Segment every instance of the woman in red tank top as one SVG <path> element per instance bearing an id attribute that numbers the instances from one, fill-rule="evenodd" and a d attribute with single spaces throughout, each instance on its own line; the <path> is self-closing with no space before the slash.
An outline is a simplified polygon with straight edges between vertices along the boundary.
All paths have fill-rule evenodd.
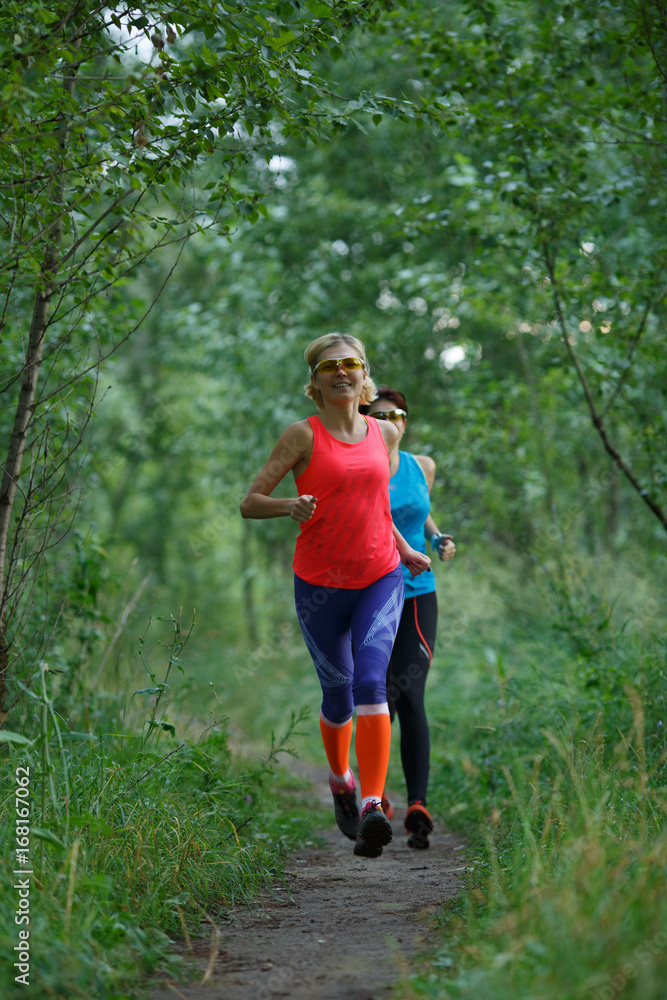
<path id="1" fill-rule="evenodd" d="M 390 722 L 386 692 L 386 671 L 403 605 L 402 561 L 415 577 L 431 565 L 427 556 L 410 547 L 393 525 L 389 504 L 389 452 L 399 433 L 391 422 L 368 420 L 357 409 L 376 395 L 363 344 L 349 335 L 335 333 L 313 340 L 304 353 L 311 372 L 306 392 L 318 406 L 319 414 L 288 426 L 240 506 L 243 518 L 290 517 L 301 525 L 294 558 L 296 608 L 302 632 L 319 677 L 323 694 L 319 723 L 330 770 L 330 783 L 338 827 L 355 843 L 354 854 L 376 858 L 392 837 L 392 828 L 380 805 L 389 758 Z M 357 717 L 355 744 L 361 789 L 361 816 L 358 808 L 354 776 L 348 764 L 355 709 Z M 285 500 L 270 494 L 291 470 L 299 495 Z"/>

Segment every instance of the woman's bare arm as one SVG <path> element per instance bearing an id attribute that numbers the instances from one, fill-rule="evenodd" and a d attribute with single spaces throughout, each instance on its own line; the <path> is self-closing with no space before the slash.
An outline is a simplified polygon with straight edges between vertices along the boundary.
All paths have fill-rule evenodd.
<path id="1" fill-rule="evenodd" d="M 392 529 L 401 561 L 408 569 L 413 577 L 417 576 L 430 568 L 431 562 L 430 558 L 426 555 L 412 548 L 394 524 Z"/>
<path id="2" fill-rule="evenodd" d="M 456 548 L 450 536 L 443 536 L 439 530 L 430 512 L 426 519 L 424 527 L 425 536 L 430 541 L 434 535 L 441 535 L 442 540 L 437 549 L 441 561 L 449 561 L 455 556 Z M 429 456 L 420 455 L 415 457 L 423 471 L 425 476 L 430 494 L 434 483 L 436 467 L 433 459 Z"/>
<path id="3" fill-rule="evenodd" d="M 280 437 L 267 461 L 251 485 L 240 506 L 241 513 L 244 518 L 263 519 L 277 517 L 288 516 L 299 522 L 305 522 L 311 517 L 315 510 L 317 499 L 309 495 L 293 498 L 275 498 L 270 495 L 287 473 L 302 464 L 307 464 L 312 453 L 313 433 L 307 421 L 301 421 L 289 426 Z"/>
<path id="4" fill-rule="evenodd" d="M 400 433 L 393 423 L 387 420 L 377 421 L 391 461 L 392 455 L 398 448 L 400 437 Z"/>

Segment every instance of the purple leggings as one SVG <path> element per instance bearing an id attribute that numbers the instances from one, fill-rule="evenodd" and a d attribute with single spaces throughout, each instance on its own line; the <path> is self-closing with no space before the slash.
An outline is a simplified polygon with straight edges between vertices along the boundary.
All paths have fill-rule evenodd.
<path id="1" fill-rule="evenodd" d="M 330 723 L 344 723 L 351 717 L 356 705 L 380 704 L 387 701 L 386 686 L 387 668 L 403 609 L 404 591 L 402 566 L 395 569 L 367 587 L 360 589 L 341 589 L 309 584 L 295 575 L 295 597 L 297 614 L 304 639 L 313 660 L 323 692 L 322 713 Z"/>

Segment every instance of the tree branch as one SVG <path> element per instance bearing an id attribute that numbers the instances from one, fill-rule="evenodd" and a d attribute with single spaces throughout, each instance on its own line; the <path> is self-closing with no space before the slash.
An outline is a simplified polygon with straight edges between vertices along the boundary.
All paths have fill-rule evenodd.
<path id="1" fill-rule="evenodd" d="M 604 419 L 612 407 L 626 382 L 629 376 L 636 350 L 646 326 L 647 319 L 655 305 L 661 302 L 667 292 L 667 285 L 655 301 L 649 302 L 646 306 L 636 333 L 630 345 L 630 349 L 626 361 L 626 366 L 618 381 L 614 391 L 601 412 L 600 417 Z"/>
<path id="2" fill-rule="evenodd" d="M 550 256 L 545 248 L 544 257 L 552 284 L 554 305 L 561 334 L 582 386 L 592 421 L 606 450 L 638 494 L 667 531 L 667 513 L 650 497 L 647 489 L 642 486 L 615 446 L 610 441 L 604 422 L 603 415 L 598 412 L 593 395 L 578 357 L 569 336 L 563 312 L 560 294 L 554 266 Z"/>

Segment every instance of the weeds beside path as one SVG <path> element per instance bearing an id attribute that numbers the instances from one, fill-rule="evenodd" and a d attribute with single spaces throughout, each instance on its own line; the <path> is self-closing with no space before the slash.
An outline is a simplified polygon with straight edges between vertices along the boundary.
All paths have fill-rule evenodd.
<path id="1" fill-rule="evenodd" d="M 382 1000 L 392 995 L 392 983 L 406 982 L 401 996 L 409 996 L 407 980 L 414 955 L 427 946 L 433 912 L 440 902 L 457 894 L 464 865 L 462 839 L 440 827 L 427 851 L 408 850 L 402 823 L 404 810 L 398 809 L 393 823 L 394 839 L 379 859 L 354 858 L 351 843 L 333 825 L 326 831 L 324 847 L 298 849 L 288 860 L 285 887 L 277 885 L 273 894 L 266 894 L 260 907 L 240 907 L 222 928 L 214 964 L 208 943 L 193 944 L 195 959 L 201 968 L 200 981 L 186 985 L 168 984 L 150 993 L 151 1000 L 268 1000 L 284 996 L 294 1000 Z M 307 768 L 309 775 L 328 797 L 326 768 Z M 201 981 L 210 965 L 209 980 Z"/>
<path id="2" fill-rule="evenodd" d="M 414 1000 L 664 1000 L 667 974 L 667 742 L 667 651 L 664 626 L 654 634 L 618 602 L 632 590 L 596 596 L 570 576 L 546 595 L 535 586 L 528 608 L 523 587 L 495 586 L 476 578 L 466 592 L 449 595 L 449 623 L 460 606 L 465 632 L 444 634 L 429 676 L 428 708 L 432 739 L 429 802 L 439 831 L 430 850 L 418 855 L 406 850 L 398 812 L 396 841 L 378 861 L 355 860 L 351 844 L 335 831 L 325 771 L 306 763 L 277 768 L 285 753 L 324 763 L 317 722 L 305 713 L 317 700 L 317 679 L 300 646 L 265 657 L 256 680 L 240 673 L 235 690 L 226 667 L 225 707 L 232 721 L 202 723 L 194 710 L 217 677 L 200 676 L 188 710 L 185 685 L 167 697 L 166 673 L 173 666 L 180 619 L 156 619 L 168 632 L 146 663 L 151 686 L 139 688 L 134 674 L 83 699 L 85 712 L 61 689 L 68 679 L 42 663 L 21 733 L 3 731 L 0 818 L 0 950 L 5 959 L 17 950 L 30 965 L 30 988 L 18 983 L 10 960 L 0 964 L 0 994 L 33 998 L 116 1000 L 182 998 L 186 1000 L 373 997 Z M 15 868 L 31 868 L 29 954 L 14 918 L 26 891 L 17 883 Z M 403 784 L 396 725 L 387 786 L 392 799 Z M 276 722 L 287 725 L 269 743 L 265 735 Z M 466 852 L 455 834 L 445 836 L 445 824 L 466 836 Z M 157 671 L 166 644 L 169 654 L 165 675 Z"/>

